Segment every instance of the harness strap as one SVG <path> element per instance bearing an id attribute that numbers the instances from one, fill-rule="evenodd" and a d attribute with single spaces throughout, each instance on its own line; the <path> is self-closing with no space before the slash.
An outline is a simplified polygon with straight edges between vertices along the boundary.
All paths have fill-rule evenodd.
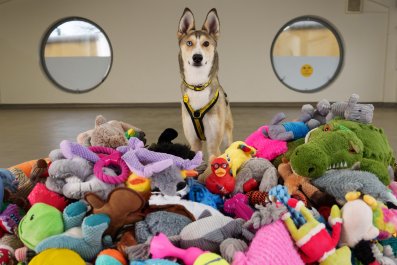
<path id="1" fill-rule="evenodd" d="M 219 89 L 217 89 L 213 98 L 203 107 L 197 110 L 194 110 L 189 103 L 189 99 L 186 93 L 183 97 L 183 101 L 186 108 L 192 120 L 195 131 L 197 135 L 200 140 L 205 141 L 206 139 L 204 132 L 204 128 L 203 121 L 204 116 L 216 103 L 219 97 Z"/>

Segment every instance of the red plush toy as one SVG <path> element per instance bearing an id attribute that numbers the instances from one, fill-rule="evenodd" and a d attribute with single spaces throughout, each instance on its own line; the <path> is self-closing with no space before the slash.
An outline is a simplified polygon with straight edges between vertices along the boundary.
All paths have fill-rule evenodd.
<path id="1" fill-rule="evenodd" d="M 211 166 L 212 174 L 207 177 L 205 184 L 209 191 L 215 194 L 219 194 L 224 195 L 231 193 L 234 189 L 235 185 L 235 181 L 234 177 L 230 173 L 230 168 L 228 162 L 223 158 L 219 157 L 212 160 Z"/>

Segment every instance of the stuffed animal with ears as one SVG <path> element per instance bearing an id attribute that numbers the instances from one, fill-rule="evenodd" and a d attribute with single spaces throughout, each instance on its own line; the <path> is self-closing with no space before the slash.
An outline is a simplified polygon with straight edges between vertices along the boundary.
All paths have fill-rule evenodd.
<path id="1" fill-rule="evenodd" d="M 157 143 L 154 143 L 149 146 L 148 149 L 155 152 L 165 153 L 169 154 L 185 159 L 193 159 L 195 155 L 195 152 L 191 150 L 191 148 L 187 145 L 178 143 L 174 143 L 171 141 L 175 139 L 178 137 L 178 133 L 175 129 L 171 128 L 166 128 L 161 134 L 158 139 Z"/>
<path id="2" fill-rule="evenodd" d="M 259 187 L 259 191 L 267 192 L 273 187 L 277 185 L 278 179 L 277 170 L 270 161 L 262 158 L 251 158 L 242 164 L 237 174 L 236 179 L 236 184 L 233 193 L 234 194 L 251 191 L 251 189 L 249 186 Z"/>
<path id="3" fill-rule="evenodd" d="M 252 147 L 241 141 L 236 141 L 231 144 L 220 157 L 226 159 L 228 162 L 231 169 L 231 175 L 236 178 L 237 174 L 237 173 L 240 168 L 246 161 L 255 156 L 256 152 L 255 148 Z"/>
<path id="4" fill-rule="evenodd" d="M 351 250 L 346 246 L 336 249 L 338 244 L 342 227 L 342 221 L 340 209 L 335 205 L 332 207 L 329 222 L 332 228 L 332 235 L 329 234 L 324 224 L 318 222 L 313 216 L 309 210 L 305 207 L 303 203 L 294 199 L 290 199 L 287 204 L 302 214 L 306 220 L 306 223 L 299 228 L 296 227 L 288 212 L 282 217 L 291 235 L 299 249 L 302 260 L 307 263 L 319 262 L 320 265 L 324 265 L 351 264 Z"/>
<path id="5" fill-rule="evenodd" d="M 361 240 L 371 240 L 376 238 L 379 234 L 379 229 L 374 226 L 373 221 L 373 212 L 371 206 L 368 204 L 372 204 L 374 200 L 371 196 L 365 195 L 363 199 L 360 199 L 360 192 L 350 192 L 346 194 L 346 199 L 347 203 L 341 209 L 343 224 L 340 239 L 340 245 L 346 245 L 352 248 L 356 246 Z"/>
<path id="6" fill-rule="evenodd" d="M 347 102 L 336 102 L 331 105 L 331 109 L 326 118 L 327 122 L 331 120 L 336 117 L 340 117 L 348 120 L 355 121 L 363 123 L 372 123 L 373 114 L 374 110 L 374 106 L 371 104 L 358 104 L 359 95 L 355 94 L 352 94 Z"/>
<path id="7" fill-rule="evenodd" d="M 332 206 L 335 200 L 328 194 L 319 190 L 316 186 L 312 185 L 309 179 L 305 177 L 300 176 L 296 174 L 292 171 L 290 163 L 284 158 L 282 163 L 278 166 L 278 171 L 281 177 L 284 181 L 284 186 L 288 189 L 288 193 L 292 196 L 296 196 L 299 198 L 308 198 L 311 202 L 317 206 L 322 206 L 326 205 L 328 206 Z"/>
<path id="8" fill-rule="evenodd" d="M 89 261 L 93 260 L 103 247 L 102 238 L 104 231 L 108 228 L 110 221 L 109 215 L 101 214 L 94 214 L 86 217 L 88 210 L 87 205 L 80 200 L 67 206 L 63 213 L 59 211 L 55 208 L 46 204 L 38 203 L 33 206 L 21 221 L 18 228 L 19 236 L 26 246 L 34 250 L 38 253 L 42 252 L 47 249 L 69 249 L 78 253 L 84 260 Z"/>
<path id="9" fill-rule="evenodd" d="M 145 133 L 140 129 L 134 126 L 124 122 L 114 120 L 108 121 L 101 115 L 97 115 L 95 122 L 95 128 L 79 134 L 77 137 L 77 142 L 82 145 L 89 146 L 99 146 L 115 148 L 128 144 L 128 136 L 133 136 L 138 138 L 144 142 L 146 142 Z"/>
<path id="10" fill-rule="evenodd" d="M 281 265 L 285 264 L 298 265 L 302 265 L 304 264 L 297 251 L 287 229 L 280 218 L 280 217 L 288 211 L 283 204 L 270 203 L 265 207 L 257 205 L 258 211 L 255 212 L 251 219 L 244 226 L 248 227 L 252 225 L 256 231 L 255 236 L 250 244 L 249 249 L 244 253 L 240 251 L 230 254 L 234 254 L 233 265 L 259 265 L 264 264 Z M 230 256 L 226 252 L 224 256 Z"/>
<path id="11" fill-rule="evenodd" d="M 313 107 L 308 109 L 304 108 L 301 116 L 295 121 L 279 123 L 287 117 L 283 112 L 276 114 L 267 130 L 263 130 L 263 134 L 267 137 L 271 139 L 277 140 L 290 141 L 295 140 L 300 138 L 304 138 L 309 131 L 319 126 L 320 122 L 316 120 L 312 119 L 314 111 Z"/>
<path id="12" fill-rule="evenodd" d="M 325 99 L 322 99 L 317 103 L 316 108 L 313 112 L 312 119 L 316 120 L 316 121 L 320 122 L 321 125 L 325 124 L 327 122 L 326 117 L 330 111 L 331 105 L 329 101 Z M 313 106 L 309 104 L 307 104 L 302 106 L 302 113 L 311 113 L 311 111 L 313 108 Z M 310 124 L 310 119 L 309 122 Z"/>
<path id="13" fill-rule="evenodd" d="M 101 200 L 103 199 L 93 193 L 89 193 L 85 195 L 85 199 L 89 204 L 92 208 L 93 214 L 104 214 L 110 217 L 110 222 L 107 229 L 105 233 L 115 238 L 117 231 L 125 225 L 133 223 L 142 220 L 145 216 L 140 212 L 146 203 L 143 197 L 137 192 L 128 188 L 121 187 L 113 190 L 108 196 L 107 201 Z"/>
<path id="14" fill-rule="evenodd" d="M 94 167 L 93 163 L 81 157 L 77 156 L 66 158 L 60 149 L 56 149 L 51 152 L 49 156 L 53 162 L 51 164 L 48 171 L 50 176 L 46 180 L 45 185 L 50 190 L 63 195 L 68 198 L 73 199 L 82 199 L 87 192 L 93 192 L 104 198 L 105 198 L 116 185 L 112 184 L 106 183 L 97 178 L 93 171 Z M 102 170 L 107 176 L 115 176 L 117 175 L 114 170 L 109 167 L 103 167 Z"/>

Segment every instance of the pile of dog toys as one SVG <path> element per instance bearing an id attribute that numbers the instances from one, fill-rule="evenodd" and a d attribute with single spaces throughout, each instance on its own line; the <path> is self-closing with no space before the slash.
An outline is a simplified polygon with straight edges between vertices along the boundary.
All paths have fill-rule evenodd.
<path id="1" fill-rule="evenodd" d="M 357 104 L 358 96 L 354 94 L 348 101 L 331 104 L 324 99 L 315 106 L 303 105 L 301 115 L 296 121 L 282 122 L 286 115 L 279 113 L 269 124 L 261 126 L 243 141 L 237 141 L 228 147 L 222 155 L 212 160 L 207 167 L 200 152 L 191 151 L 189 146 L 172 142 L 179 134 L 169 127 L 160 136 L 157 143 L 146 145 L 145 134 L 141 129 L 120 121 L 108 121 L 101 115 L 97 117 L 94 129 L 78 134 L 76 142 L 64 140 L 47 158 L 25 162 L 7 169 L 0 169 L 0 264 L 30 264 L 34 265 L 67 264 L 83 265 L 172 264 L 200 265 L 209 264 L 257 265 L 339 264 L 397 264 L 397 189 L 395 156 L 383 131 L 372 124 L 373 106 L 369 104 Z"/>

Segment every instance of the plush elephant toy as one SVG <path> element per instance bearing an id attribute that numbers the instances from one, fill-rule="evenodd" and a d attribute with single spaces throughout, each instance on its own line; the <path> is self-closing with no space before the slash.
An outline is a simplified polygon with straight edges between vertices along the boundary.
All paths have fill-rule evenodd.
<path id="1" fill-rule="evenodd" d="M 327 122 L 336 117 L 341 117 L 347 120 L 356 121 L 364 123 L 372 123 L 373 114 L 374 110 L 374 106 L 371 104 L 358 104 L 359 95 L 355 94 L 352 94 L 347 102 L 336 102 L 331 105 L 331 109 L 326 118 Z"/>
<path id="2" fill-rule="evenodd" d="M 50 190 L 62 194 L 66 197 L 72 199 L 82 199 L 86 193 L 91 192 L 95 193 L 105 200 L 115 185 L 106 183 L 103 182 L 96 177 L 93 172 L 93 164 L 81 157 L 74 157 L 67 159 L 63 156 L 62 151 L 58 149 L 52 151 L 49 156 L 53 162 L 51 164 L 49 168 L 49 176 L 46 180 L 46 187 Z M 104 167 L 103 170 L 108 176 L 116 176 L 117 174 L 111 168 Z"/>

